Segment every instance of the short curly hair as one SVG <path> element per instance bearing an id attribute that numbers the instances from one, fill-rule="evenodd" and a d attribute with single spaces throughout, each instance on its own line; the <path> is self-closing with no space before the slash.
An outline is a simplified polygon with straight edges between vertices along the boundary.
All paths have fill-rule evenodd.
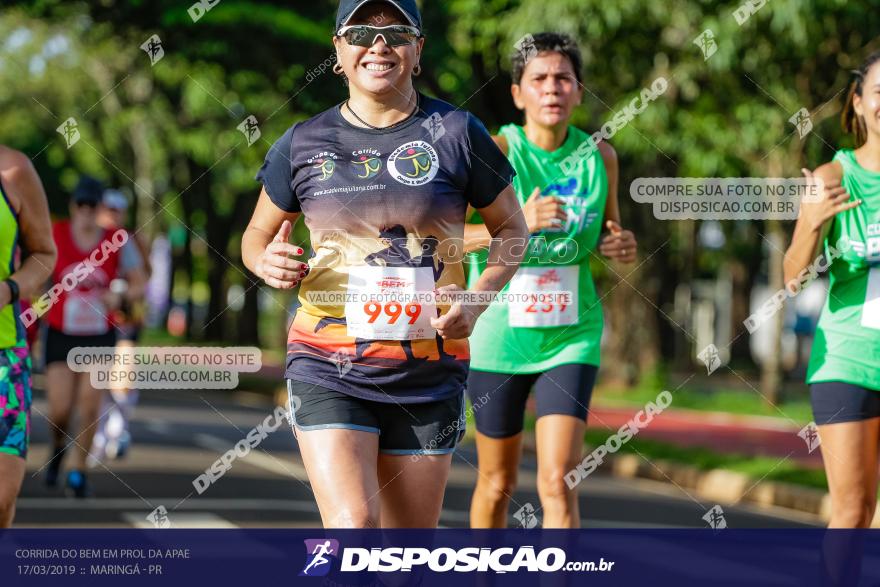
<path id="1" fill-rule="evenodd" d="M 519 85 L 529 59 L 534 56 L 543 52 L 556 52 L 565 56 L 570 60 L 578 82 L 582 82 L 583 59 L 577 42 L 568 35 L 550 32 L 543 32 L 532 35 L 527 35 L 517 42 L 515 51 L 512 56 L 512 82 Z"/>

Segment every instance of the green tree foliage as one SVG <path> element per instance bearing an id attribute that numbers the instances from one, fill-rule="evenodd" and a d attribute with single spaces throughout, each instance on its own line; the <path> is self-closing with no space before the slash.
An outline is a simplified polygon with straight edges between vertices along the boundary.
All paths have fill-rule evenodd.
<path id="1" fill-rule="evenodd" d="M 770 222 L 724 222 L 726 244 L 722 250 L 704 250 L 697 244 L 698 222 L 657 222 L 648 206 L 634 203 L 627 192 L 636 177 L 685 176 L 798 176 L 801 166 L 816 167 L 847 142 L 836 122 L 849 78 L 848 73 L 877 42 L 880 14 L 867 3 L 838 0 L 774 0 L 758 8 L 740 25 L 749 7 L 737 1 L 679 0 L 664 3 L 641 0 L 450 0 L 423 4 L 427 42 L 419 85 L 423 90 L 474 112 L 492 129 L 521 117 L 510 100 L 509 57 L 524 34 L 547 30 L 571 33 L 581 44 L 585 59 L 585 99 L 573 122 L 590 132 L 600 127 L 659 75 L 669 80 L 668 91 L 612 138 L 621 162 L 620 200 L 625 224 L 637 232 L 645 263 L 631 275 L 597 260 L 594 266 L 604 290 L 616 289 L 608 301 L 613 339 L 607 357 L 622 378 L 632 380 L 663 357 L 685 364 L 694 356 L 692 326 L 674 312 L 676 289 L 727 270 L 734 276 L 734 323 L 740 325 L 748 311 L 748 293 L 757 280 L 781 286 L 780 261 L 789 226 Z M 195 337 L 256 339 L 256 288 L 239 260 L 239 239 L 259 187 L 252 179 L 270 145 L 286 128 L 345 99 L 345 87 L 331 71 L 334 54 L 330 40 L 337 2 L 330 0 L 310 2 L 219 0 L 194 23 L 186 3 L 175 0 L 37 0 L 0 14 L 0 130 L 6 142 L 32 154 L 50 193 L 53 211 L 64 214 L 66 195 L 80 172 L 88 172 L 127 189 L 139 199 L 134 224 L 149 235 L 177 226 L 177 288 L 194 303 L 207 302 L 207 315 L 190 333 Z M 233 323 L 224 292 L 234 282 L 248 289 L 246 308 Z M 69 150 L 54 129 L 70 115 L 77 119 L 83 141 Z M 802 107 L 810 112 L 814 129 L 802 140 L 788 119 Z M 166 56 L 153 66 L 140 46 L 153 34 L 159 35 Z M 262 136 L 251 147 L 237 127 L 250 114 L 257 118 Z M 695 40 L 710 29 L 716 50 L 707 60 Z M 738 336 L 731 347 L 736 361 L 748 361 L 747 336 Z M 283 315 L 289 299 L 274 292 L 269 305 Z M 197 296 L 196 282 L 207 282 L 207 301 Z M 307 237 L 301 222 L 294 237 L 303 244 Z"/>

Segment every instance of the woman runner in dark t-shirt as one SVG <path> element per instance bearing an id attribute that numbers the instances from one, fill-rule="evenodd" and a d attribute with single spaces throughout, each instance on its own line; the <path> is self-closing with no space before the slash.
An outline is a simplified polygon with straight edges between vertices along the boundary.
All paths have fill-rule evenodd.
<path id="1" fill-rule="evenodd" d="M 486 304 L 432 302 L 433 291 L 458 291 L 465 286 L 463 234 L 467 206 L 478 208 L 495 240 L 489 254 L 492 261 L 471 292 L 498 292 L 514 273 L 527 241 L 526 225 L 511 185 L 515 173 L 482 124 L 469 113 L 415 92 L 411 78 L 422 70 L 419 61 L 424 42 L 415 1 L 358 2 L 342 0 L 337 18 L 335 73 L 346 75 L 350 96 L 346 102 L 289 129 L 272 147 L 258 176 L 264 187 L 242 244 L 243 262 L 270 286 L 287 290 L 301 283 L 300 305 L 289 331 L 286 373 L 296 436 L 325 527 L 434 527 L 438 523 L 452 452 L 464 432 L 464 391 L 469 359 L 467 339 Z M 306 264 L 291 258 L 304 252 L 287 242 L 292 224 L 302 215 L 309 230 L 313 255 Z"/>

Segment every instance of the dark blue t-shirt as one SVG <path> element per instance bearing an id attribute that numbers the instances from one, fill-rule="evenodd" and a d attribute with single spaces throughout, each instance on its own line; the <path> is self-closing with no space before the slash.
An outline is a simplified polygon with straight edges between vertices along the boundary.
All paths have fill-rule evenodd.
<path id="1" fill-rule="evenodd" d="M 409 403 L 442 400 L 463 391 L 470 353 L 466 340 L 443 340 L 427 327 L 421 310 L 437 312 L 434 308 L 411 305 L 356 303 L 365 296 L 406 291 L 424 291 L 426 280 L 437 287 L 453 284 L 465 288 L 463 233 L 467 206 L 485 208 L 511 183 L 515 173 L 478 118 L 441 101 L 421 96 L 416 114 L 394 128 L 379 130 L 356 127 L 342 117 L 339 105 L 291 128 L 274 144 L 257 176 L 275 205 L 286 212 L 301 212 L 309 229 L 313 252 L 309 274 L 299 289 L 300 305 L 288 335 L 287 377 L 375 401 Z M 393 339 L 381 337 L 393 331 Z"/>

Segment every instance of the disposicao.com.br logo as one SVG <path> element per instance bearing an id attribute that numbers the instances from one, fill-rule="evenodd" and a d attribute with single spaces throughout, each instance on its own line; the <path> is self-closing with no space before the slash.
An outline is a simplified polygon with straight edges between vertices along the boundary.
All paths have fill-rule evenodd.
<path id="1" fill-rule="evenodd" d="M 465 547 L 460 549 L 445 547 L 431 549 L 418 547 L 344 548 L 340 554 L 338 541 L 327 539 L 305 540 L 308 555 L 306 565 L 299 576 L 324 576 L 330 571 L 333 557 L 340 559 L 340 572 L 410 572 L 415 567 L 424 567 L 433 572 L 492 572 L 496 573 L 576 571 L 611 571 L 615 563 L 611 561 L 567 561 L 565 550 L 552 547 L 536 551 L 533 546 L 490 548 Z"/>

